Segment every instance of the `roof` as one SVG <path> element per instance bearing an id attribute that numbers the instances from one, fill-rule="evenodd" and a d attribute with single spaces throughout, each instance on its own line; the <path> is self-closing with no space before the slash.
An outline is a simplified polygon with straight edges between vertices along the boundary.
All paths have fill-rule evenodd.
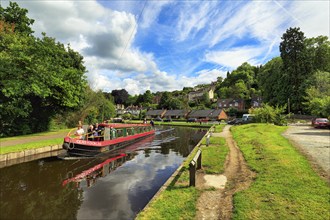
<path id="1" fill-rule="evenodd" d="M 194 110 L 189 113 L 189 117 L 193 118 L 204 117 L 208 117 L 209 115 L 213 110 Z"/>
<path id="2" fill-rule="evenodd" d="M 188 112 L 187 110 L 167 110 L 164 116 L 185 116 Z"/>
<path id="3" fill-rule="evenodd" d="M 209 110 L 193 110 L 189 115 L 189 117 L 194 118 L 207 118 L 205 117 L 213 118 L 217 118 L 223 111 L 223 109 L 211 109 Z"/>
<path id="4" fill-rule="evenodd" d="M 167 110 L 148 110 L 146 113 L 146 115 L 161 115 Z"/>

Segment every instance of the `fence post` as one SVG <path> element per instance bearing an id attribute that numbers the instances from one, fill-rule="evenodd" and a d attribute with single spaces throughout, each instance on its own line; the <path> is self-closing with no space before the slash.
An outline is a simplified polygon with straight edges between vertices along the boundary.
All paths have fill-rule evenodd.
<path id="1" fill-rule="evenodd" d="M 189 164 L 189 171 L 190 181 L 189 186 L 195 186 L 196 178 L 196 170 L 202 168 L 202 152 L 199 148 L 196 154 L 192 160 Z"/>
<path id="2" fill-rule="evenodd" d="M 189 186 L 195 186 L 195 181 L 196 169 L 195 162 L 193 161 L 191 161 L 189 165 L 189 174 L 190 172 L 189 176 L 190 176 Z"/>

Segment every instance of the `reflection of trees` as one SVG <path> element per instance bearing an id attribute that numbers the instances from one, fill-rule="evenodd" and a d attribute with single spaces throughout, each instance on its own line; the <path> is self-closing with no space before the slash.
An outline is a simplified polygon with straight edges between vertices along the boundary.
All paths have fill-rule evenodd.
<path id="1" fill-rule="evenodd" d="M 37 161 L 26 163 L 4 168 L 0 170 L 1 174 L 1 196 L 0 219 L 76 219 L 77 212 L 83 201 L 82 195 L 82 191 L 71 185 L 67 187 L 62 187 L 60 183 L 61 181 L 61 177 L 58 172 L 60 167 L 48 166 L 43 166 L 43 164 Z"/>

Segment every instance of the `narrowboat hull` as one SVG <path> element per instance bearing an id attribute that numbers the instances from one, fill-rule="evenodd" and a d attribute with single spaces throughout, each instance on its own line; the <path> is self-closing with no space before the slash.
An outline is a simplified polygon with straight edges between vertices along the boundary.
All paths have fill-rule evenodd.
<path id="1" fill-rule="evenodd" d="M 124 137 L 120 137 L 112 140 L 92 141 L 88 140 L 83 140 L 66 137 L 64 139 L 63 147 L 66 151 L 66 156 L 71 157 L 91 157 L 102 156 L 100 155 L 111 153 L 117 150 L 124 148 L 145 138 L 149 136 L 154 135 L 155 131 L 151 129 L 150 131 L 138 134 L 128 136 Z"/>

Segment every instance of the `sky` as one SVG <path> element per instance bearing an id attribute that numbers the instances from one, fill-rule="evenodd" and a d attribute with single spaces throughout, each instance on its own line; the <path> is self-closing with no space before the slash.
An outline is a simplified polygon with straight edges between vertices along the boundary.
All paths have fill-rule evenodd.
<path id="1" fill-rule="evenodd" d="M 279 45 L 283 34 L 289 27 L 300 27 L 307 38 L 330 35 L 330 0 L 268 0 L 250 1 L 228 0 L 219 1 L 213 0 L 206 1 L 190 0 L 146 0 L 142 1 L 136 0 L 21 0 L 16 1 L 21 8 L 28 8 L 28 17 L 35 20 L 32 28 L 36 37 L 41 37 L 42 32 L 77 51 L 84 57 L 84 64 L 87 69 L 87 77 L 90 87 L 95 91 L 100 90 L 110 92 L 115 89 L 126 89 L 130 95 L 143 94 L 147 89 L 152 92 L 181 90 L 185 87 L 193 87 L 200 84 L 207 84 L 216 81 L 218 77 L 226 77 L 227 71 L 232 71 L 245 62 L 255 65 L 264 64 L 273 58 L 279 55 Z M 0 0 L 2 7 L 6 8 L 9 4 L 9 0 Z"/>

